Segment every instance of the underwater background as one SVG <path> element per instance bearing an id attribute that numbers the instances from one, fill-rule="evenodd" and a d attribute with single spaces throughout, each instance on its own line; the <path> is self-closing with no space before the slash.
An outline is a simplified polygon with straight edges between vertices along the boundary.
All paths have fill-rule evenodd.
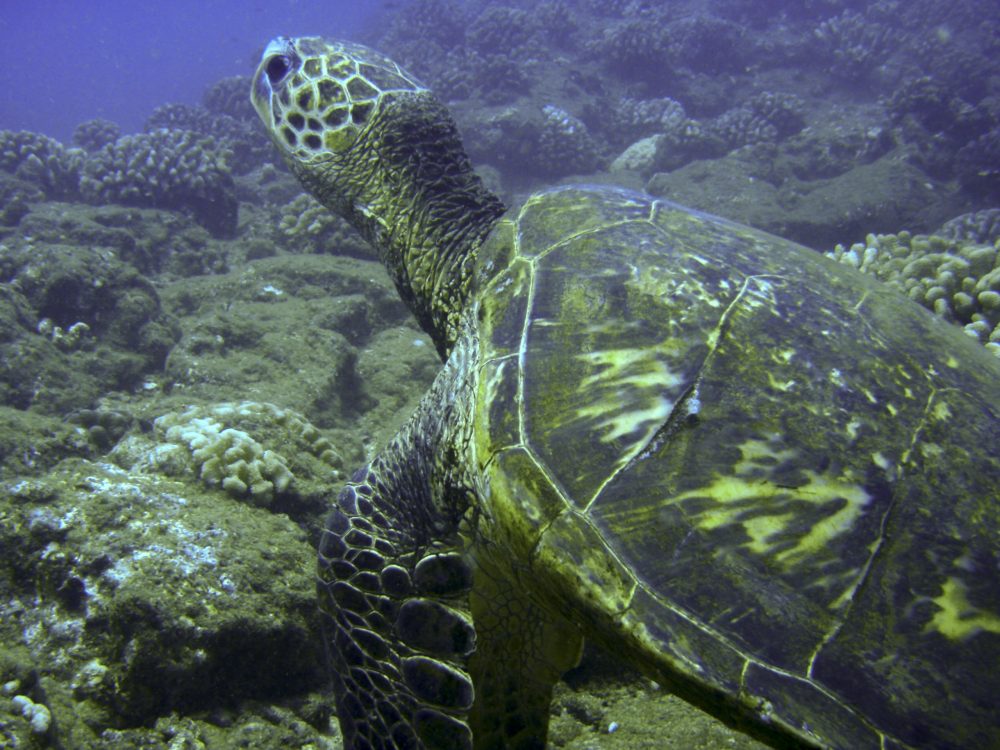
<path id="1" fill-rule="evenodd" d="M 513 207 L 546 184 L 586 181 L 639 189 L 791 238 L 894 285 L 1000 355 L 1000 7 L 995 0 L 712 0 L 652 2 L 613 0 L 477 1 L 72 3 L 5 3 L 0 19 L 0 411 L 0 748 L 339 748 L 314 600 L 314 544 L 326 505 L 344 477 L 367 460 L 407 417 L 441 365 L 361 238 L 305 194 L 281 163 L 249 103 L 249 77 L 267 40 L 279 34 L 339 36 L 379 47 L 432 87 L 452 109 L 481 177 Z M 557 687 L 549 745 L 562 748 L 759 747 L 595 651 Z"/>

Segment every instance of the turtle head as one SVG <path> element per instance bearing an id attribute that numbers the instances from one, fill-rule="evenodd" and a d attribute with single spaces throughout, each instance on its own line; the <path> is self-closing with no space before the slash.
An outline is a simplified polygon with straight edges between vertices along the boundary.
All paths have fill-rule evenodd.
<path id="1" fill-rule="evenodd" d="M 313 37 L 295 38 L 277 37 L 265 49 L 253 79 L 251 100 L 277 146 L 292 166 L 329 161 L 331 156 L 345 153 L 356 143 L 378 110 L 394 96 L 404 93 L 429 92 L 391 60 L 364 46 Z"/>
<path id="2" fill-rule="evenodd" d="M 346 218 L 374 246 L 401 294 L 443 354 L 451 348 L 458 319 L 468 297 L 470 258 L 504 211 L 501 201 L 486 189 L 472 168 L 450 114 L 432 93 L 390 59 L 361 45 L 315 38 L 278 38 L 268 44 L 252 81 L 251 99 L 270 135 L 298 180 L 324 205 Z"/>

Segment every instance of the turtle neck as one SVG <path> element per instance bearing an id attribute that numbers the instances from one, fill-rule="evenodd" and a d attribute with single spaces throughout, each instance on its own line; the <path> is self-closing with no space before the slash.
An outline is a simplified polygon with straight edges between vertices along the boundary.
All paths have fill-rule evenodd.
<path id="1" fill-rule="evenodd" d="M 487 190 L 472 168 L 449 112 L 427 91 L 394 95 L 382 103 L 368 127 L 346 153 L 332 155 L 326 163 L 305 168 L 290 164 L 306 187 L 329 208 L 344 216 L 376 249 L 402 297 L 424 330 L 431 336 L 442 359 L 447 359 L 458 334 L 459 320 L 470 295 L 472 259 L 505 209 L 500 199 Z"/>

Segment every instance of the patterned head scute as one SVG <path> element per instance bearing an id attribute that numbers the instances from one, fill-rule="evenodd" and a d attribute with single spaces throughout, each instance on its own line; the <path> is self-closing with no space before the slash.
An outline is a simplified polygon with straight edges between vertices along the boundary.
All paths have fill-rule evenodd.
<path id="1" fill-rule="evenodd" d="M 278 38 L 269 42 L 252 81 L 251 100 L 275 141 L 284 152 L 301 161 L 309 161 L 322 154 L 343 152 L 355 142 L 383 101 L 394 94 L 426 90 L 423 86 L 386 57 L 363 46 L 315 37 L 303 38 Z"/>

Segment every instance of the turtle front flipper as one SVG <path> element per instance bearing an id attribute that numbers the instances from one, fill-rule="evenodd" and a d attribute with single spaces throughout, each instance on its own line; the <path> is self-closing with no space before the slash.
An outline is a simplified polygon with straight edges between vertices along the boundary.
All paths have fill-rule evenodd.
<path id="1" fill-rule="evenodd" d="M 472 734 L 466 718 L 475 696 L 465 662 L 476 645 L 467 598 L 472 584 L 471 569 L 460 551 L 436 544 L 430 547 L 415 532 L 418 527 L 386 514 L 399 500 L 382 496 L 387 487 L 375 466 L 362 471 L 341 493 L 327 521 L 320 546 L 319 592 L 335 674 L 333 678 L 338 715 L 347 748 L 395 747 L 434 750 L 464 750 L 472 747 Z"/>
<path id="2" fill-rule="evenodd" d="M 485 564 L 480 558 L 475 567 L 471 605 L 476 627 L 477 645 L 468 665 L 474 680 L 476 699 L 470 718 L 477 750 L 500 748 L 508 750 L 540 750 L 545 749 L 553 688 L 560 676 L 579 662 L 583 640 L 578 628 L 563 618 L 540 608 L 526 595 L 525 586 L 517 582 L 513 575 L 499 574 L 496 566 Z"/>

